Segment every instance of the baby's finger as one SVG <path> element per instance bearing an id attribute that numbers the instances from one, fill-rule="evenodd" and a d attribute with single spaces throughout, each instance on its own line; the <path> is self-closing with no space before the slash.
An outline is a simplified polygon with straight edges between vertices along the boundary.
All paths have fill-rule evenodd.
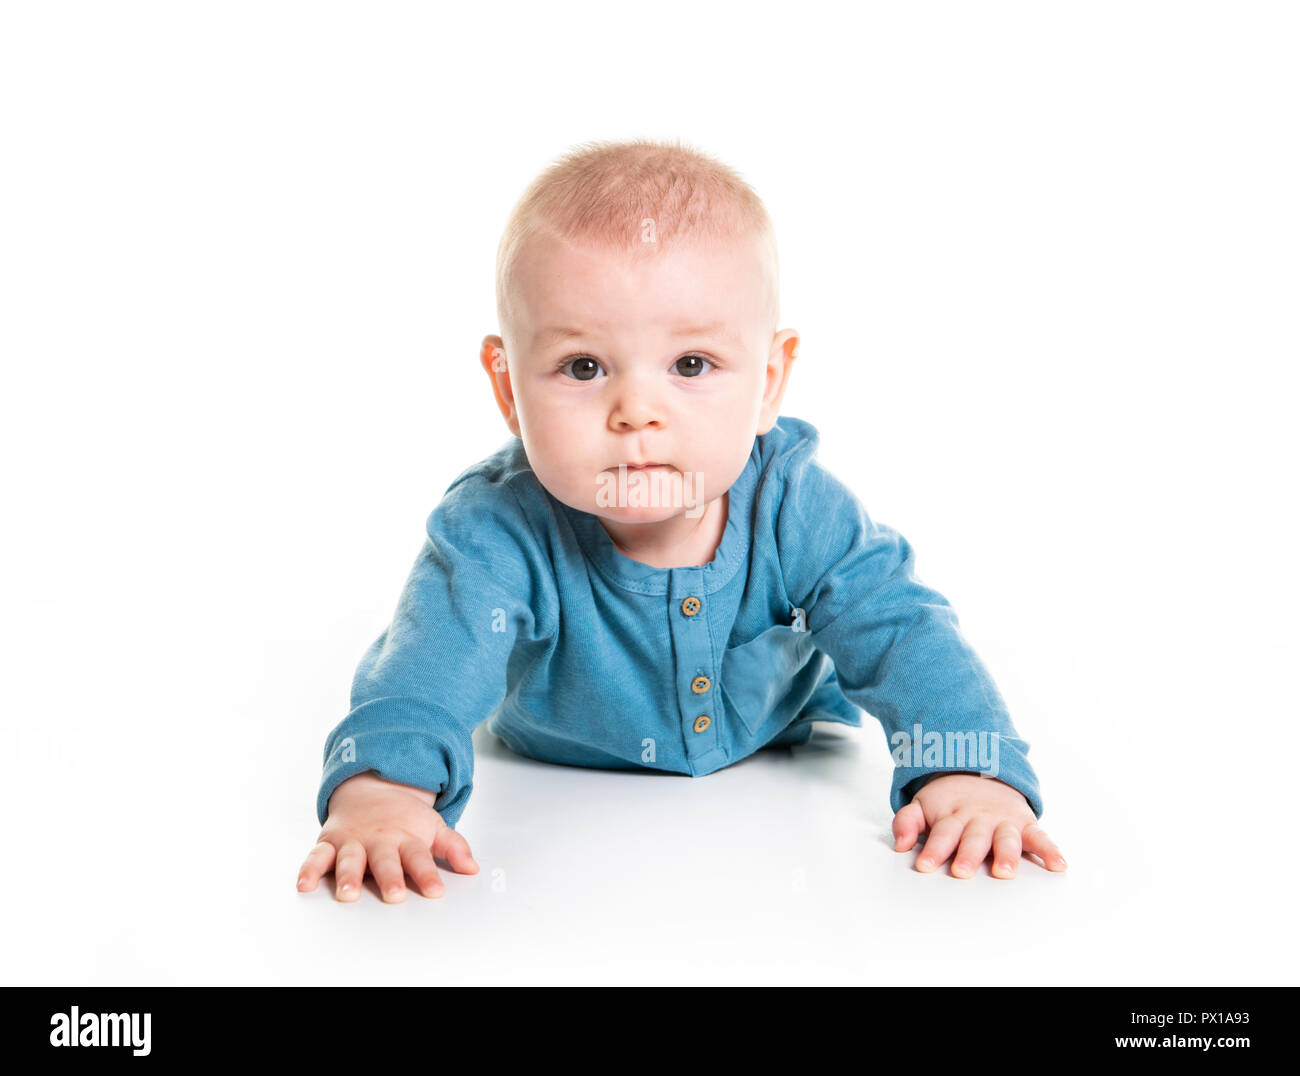
<path id="1" fill-rule="evenodd" d="M 1009 822 L 1002 822 L 996 828 L 993 839 L 993 847 L 994 863 L 991 871 L 996 878 L 1013 879 L 1021 856 L 1021 835 L 1016 826 Z"/>
<path id="2" fill-rule="evenodd" d="M 366 861 L 365 848 L 359 840 L 352 838 L 344 841 L 338 850 L 335 867 L 336 889 L 336 899 L 340 901 L 354 901 L 359 899 Z"/>
<path id="3" fill-rule="evenodd" d="M 442 897 L 445 893 L 445 887 L 441 881 L 431 852 L 419 840 L 409 839 L 402 843 L 399 850 L 406 871 L 417 884 L 424 895 L 431 898 Z"/>
<path id="4" fill-rule="evenodd" d="M 909 850 L 915 845 L 918 835 L 925 827 L 924 812 L 919 803 L 913 801 L 899 810 L 894 817 L 892 831 L 895 838 L 895 850 L 900 852 Z"/>
<path id="5" fill-rule="evenodd" d="M 951 873 L 954 877 L 967 878 L 974 876 L 986 857 L 990 848 L 994 827 L 992 823 L 977 818 L 967 824 L 951 868 Z"/>
<path id="6" fill-rule="evenodd" d="M 302 862 L 302 866 L 298 870 L 298 892 L 309 893 L 314 889 L 321 876 L 334 865 L 335 847 L 328 841 L 317 841 L 316 845 Z"/>
<path id="7" fill-rule="evenodd" d="M 1022 832 L 1022 843 L 1025 851 L 1034 853 L 1041 857 L 1049 870 L 1060 871 L 1066 869 L 1066 861 L 1055 844 L 1051 840 L 1044 829 L 1036 823 L 1029 823 Z"/>
<path id="8" fill-rule="evenodd" d="M 383 900 L 387 902 L 400 902 L 405 899 L 406 891 L 403 869 L 396 846 L 390 838 L 378 838 L 367 847 L 370 869 L 380 890 Z"/>
<path id="9" fill-rule="evenodd" d="M 465 874 L 477 873 L 479 866 L 473 857 L 466 839 L 450 827 L 443 826 L 435 836 L 431 854 L 448 862 L 455 872 Z"/>
<path id="10" fill-rule="evenodd" d="M 923 872 L 931 872 L 946 860 L 957 844 L 965 825 L 963 821 L 956 816 L 950 815 L 941 819 L 930 828 L 930 832 L 916 865 L 917 870 Z"/>

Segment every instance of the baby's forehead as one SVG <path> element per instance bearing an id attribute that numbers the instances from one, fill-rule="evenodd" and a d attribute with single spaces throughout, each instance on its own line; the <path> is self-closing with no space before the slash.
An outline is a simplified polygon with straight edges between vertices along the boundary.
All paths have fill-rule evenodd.
<path id="1" fill-rule="evenodd" d="M 668 317 L 698 337 L 706 327 L 730 331 L 728 335 L 746 338 L 761 330 L 775 332 L 776 269 L 760 236 L 744 234 L 722 237 L 689 235 L 651 244 L 609 243 L 582 237 L 538 236 L 521 255 L 517 268 L 505 290 L 504 320 L 515 323 L 525 337 L 547 336 L 553 341 L 566 335 L 550 330 L 568 328 L 599 329 L 602 321 L 628 328 L 628 321 L 646 321 L 660 327 Z"/>
<path id="2" fill-rule="evenodd" d="M 561 238 L 542 238 L 525 253 L 506 290 L 533 301 L 581 301 L 583 294 L 644 289 L 647 303 L 656 296 L 691 306 L 694 295 L 706 306 L 709 295 L 760 291 L 775 295 L 777 268 L 759 237 L 744 235 L 719 239 L 693 236 L 656 244 L 618 244 Z"/>
<path id="3" fill-rule="evenodd" d="M 632 265 L 666 259 L 732 258 L 761 259 L 764 252 L 758 235 L 743 234 L 716 236 L 704 234 L 677 235 L 667 238 L 636 239 L 615 241 L 593 237 L 548 235 L 537 236 L 527 244 L 526 250 L 538 258 L 571 257 Z"/>
<path id="4" fill-rule="evenodd" d="M 515 283 L 524 285 L 531 300 L 563 305 L 587 306 L 585 300 L 614 295 L 649 304 L 668 302 L 685 308 L 731 306 L 746 293 L 763 288 L 766 268 L 758 244 L 745 242 L 717 243 L 698 241 L 649 250 L 603 245 L 562 243 L 539 248 L 529 267 Z"/>

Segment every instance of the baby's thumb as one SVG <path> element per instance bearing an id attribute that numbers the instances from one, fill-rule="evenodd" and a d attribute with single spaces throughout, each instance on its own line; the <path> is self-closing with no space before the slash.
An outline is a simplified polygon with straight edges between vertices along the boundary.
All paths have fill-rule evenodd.
<path id="1" fill-rule="evenodd" d="M 450 827 L 443 826 L 434 839 L 433 855 L 444 860 L 459 873 L 476 873 L 479 866 L 474 859 L 466 839 Z"/>
<path id="2" fill-rule="evenodd" d="M 925 827 L 925 818 L 923 809 L 917 801 L 913 800 L 897 812 L 893 820 L 892 831 L 895 838 L 895 851 L 906 851 L 914 845 L 919 834 Z"/>

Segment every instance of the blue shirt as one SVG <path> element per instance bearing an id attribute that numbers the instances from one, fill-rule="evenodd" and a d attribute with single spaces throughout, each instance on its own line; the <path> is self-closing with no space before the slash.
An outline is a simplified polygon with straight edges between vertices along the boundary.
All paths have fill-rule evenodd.
<path id="1" fill-rule="evenodd" d="M 426 522 L 426 537 L 389 626 L 367 650 L 353 678 L 350 712 L 327 737 L 317 808 L 322 825 L 336 785 L 361 771 L 437 793 L 435 810 L 454 829 L 472 793 L 472 730 L 482 722 L 513 751 L 538 760 L 586 767 L 661 770 L 699 778 L 768 746 L 804 743 L 816 719 L 860 726 L 862 708 L 881 722 L 895 765 L 889 802 L 895 812 L 936 772 L 991 772 L 986 759 L 976 765 L 976 735 L 995 745 L 996 777 L 1022 792 L 1037 817 L 1043 812 L 1037 781 L 996 686 L 963 635 L 948 600 L 915 578 L 913 549 L 898 532 L 871 519 L 851 491 L 815 460 L 818 433 L 808 422 L 785 416 L 756 440 L 743 472 L 729 491 L 727 525 L 712 563 L 662 570 L 620 554 L 596 518 L 556 500 L 536 479 L 518 437 L 456 478 Z M 950 746 L 946 756 L 936 746 L 935 733 Z"/>

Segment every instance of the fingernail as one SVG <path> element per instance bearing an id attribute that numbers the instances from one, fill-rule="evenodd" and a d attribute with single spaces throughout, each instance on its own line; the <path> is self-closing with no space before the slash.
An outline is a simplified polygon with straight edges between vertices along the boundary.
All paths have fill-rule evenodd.
<path id="1" fill-rule="evenodd" d="M 922 871 L 928 871 L 933 869 L 934 864 L 932 860 L 927 859 L 923 859 L 918 862 L 918 869 Z"/>
<path id="2" fill-rule="evenodd" d="M 1012 865 L 1009 863 L 1002 863 L 999 865 L 1001 870 L 1008 873 L 1012 871 Z"/>
<path id="3" fill-rule="evenodd" d="M 1057 862 L 1057 866 L 1063 869 L 1067 866 L 1066 861 L 1062 858 L 1058 858 Z"/>

